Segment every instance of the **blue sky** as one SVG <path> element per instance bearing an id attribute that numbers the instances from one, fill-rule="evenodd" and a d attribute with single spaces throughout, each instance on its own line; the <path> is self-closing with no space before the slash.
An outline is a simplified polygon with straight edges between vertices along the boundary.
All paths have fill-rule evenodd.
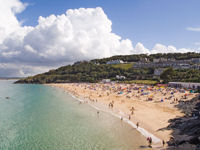
<path id="1" fill-rule="evenodd" d="M 198 48 L 194 44 L 200 42 L 200 32 L 189 31 L 185 29 L 188 27 L 193 27 L 197 28 L 200 27 L 200 11 L 199 7 L 200 5 L 200 0 L 25 0 L 21 1 L 29 4 L 25 11 L 18 15 L 19 20 L 25 20 L 24 25 L 28 25 L 35 26 L 40 15 L 45 17 L 51 14 L 57 14 L 55 15 L 63 14 L 68 9 L 81 8 L 79 7 L 87 8 L 102 7 L 104 11 L 108 17 L 112 22 L 112 28 L 113 32 L 119 35 L 124 38 L 129 38 L 135 45 L 138 41 L 142 43 L 148 48 L 152 48 L 156 43 L 160 43 L 166 45 L 173 45 L 178 48 Z"/>

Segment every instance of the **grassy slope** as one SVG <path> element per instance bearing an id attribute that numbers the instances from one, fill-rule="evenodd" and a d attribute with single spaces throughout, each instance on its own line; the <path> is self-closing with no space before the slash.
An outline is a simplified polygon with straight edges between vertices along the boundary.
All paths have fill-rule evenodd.
<path id="1" fill-rule="evenodd" d="M 127 70 L 132 68 L 133 67 L 133 63 L 127 63 L 125 64 L 113 64 L 112 67 L 117 68 L 119 68 Z"/>

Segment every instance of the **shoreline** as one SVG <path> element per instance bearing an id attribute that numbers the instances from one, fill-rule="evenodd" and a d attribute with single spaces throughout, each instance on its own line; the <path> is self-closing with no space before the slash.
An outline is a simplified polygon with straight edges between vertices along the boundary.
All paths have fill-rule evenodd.
<path id="1" fill-rule="evenodd" d="M 169 124 L 168 120 L 185 115 L 179 110 L 174 106 L 179 103 L 171 103 L 172 100 L 167 100 L 161 103 L 156 100 L 156 98 L 159 99 L 165 95 L 170 96 L 170 92 L 166 94 L 166 89 L 163 89 L 161 92 L 156 90 L 149 91 L 149 93 L 155 95 L 155 100 L 150 102 L 145 100 L 145 96 L 138 96 L 139 89 L 134 94 L 134 90 L 132 88 L 133 96 L 130 95 L 131 98 L 127 98 L 127 94 L 123 95 L 124 94 L 116 94 L 116 91 L 111 90 L 108 88 L 118 87 L 122 87 L 123 88 L 130 85 L 118 84 L 113 85 L 105 84 L 97 84 L 75 83 L 63 83 L 65 84 L 59 83 L 61 84 L 47 84 L 47 85 L 63 89 L 65 91 L 69 94 L 74 98 L 81 102 L 88 103 L 92 107 L 96 109 L 110 114 L 120 119 L 123 118 L 123 121 L 128 124 L 139 132 L 145 137 L 151 137 L 153 142 L 152 146 L 155 148 L 167 148 L 167 144 L 163 147 L 162 140 L 168 142 L 171 136 L 172 130 L 164 130 Z M 131 120 L 129 117 L 130 112 L 129 111 L 131 106 L 135 107 L 134 113 L 135 114 L 131 116 Z M 177 91 L 173 89 L 177 95 L 173 96 L 179 98 L 183 97 L 183 93 Z M 112 109 L 108 108 L 109 101 L 113 101 L 114 105 Z M 190 94 L 188 97 L 189 99 L 195 96 L 195 94 Z M 136 126 L 137 122 L 139 122 L 139 127 Z M 138 87 L 138 85 L 134 85 L 134 87 Z M 120 88 L 119 92 L 123 90 Z M 125 89 L 123 92 L 125 93 Z M 188 91 L 185 92 L 188 93 Z"/>
<path id="2" fill-rule="evenodd" d="M 78 97 L 69 91 L 65 89 L 61 88 L 61 89 L 63 90 L 73 98 L 80 102 L 82 102 L 89 105 L 90 106 L 99 111 L 106 112 L 104 113 L 109 113 L 111 115 L 120 119 L 123 117 L 123 122 L 127 123 L 129 125 L 133 128 L 134 128 L 141 134 L 146 138 L 151 137 L 152 139 L 153 145 L 152 143 L 152 148 L 158 148 L 162 147 L 163 149 L 162 144 L 162 140 L 156 136 L 145 129 L 141 127 L 138 127 L 137 129 L 137 125 L 132 121 L 131 121 L 127 118 L 126 118 L 123 116 L 119 114 L 118 114 L 111 110 L 110 112 L 110 110 L 105 108 L 106 106 L 101 107 L 101 109 L 98 105 L 97 107 L 98 104 L 96 104 L 96 105 L 91 102 L 90 101 L 90 100 L 79 97 Z M 55 86 L 49 85 L 56 88 L 60 88 L 60 87 Z"/>
<path id="3" fill-rule="evenodd" d="M 153 142 L 154 143 L 156 144 L 161 143 L 161 139 L 157 137 L 143 128 L 142 127 L 138 127 L 137 129 L 137 125 L 133 122 L 126 118 L 123 118 L 123 121 L 128 124 L 132 127 L 136 129 L 139 132 L 145 137 L 147 137 L 145 138 L 151 137 Z M 82 98 L 77 97 L 68 91 L 66 92 L 73 97 L 73 98 L 79 100 L 77 101 L 83 102 L 89 105 L 97 110 L 102 111 L 106 113 L 108 113 L 115 117 L 119 118 L 120 120 L 123 116 L 118 115 L 120 114 L 115 113 L 112 111 L 106 110 L 106 108 L 101 108 L 97 106 L 99 104 L 95 105 L 90 102 L 91 101 L 85 100 L 80 99 Z"/>

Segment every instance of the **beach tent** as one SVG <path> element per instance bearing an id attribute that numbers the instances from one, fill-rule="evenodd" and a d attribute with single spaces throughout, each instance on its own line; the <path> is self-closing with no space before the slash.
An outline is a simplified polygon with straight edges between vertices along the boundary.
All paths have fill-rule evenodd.
<path id="1" fill-rule="evenodd" d="M 195 91 L 194 90 L 190 90 L 190 93 L 195 93 Z"/>

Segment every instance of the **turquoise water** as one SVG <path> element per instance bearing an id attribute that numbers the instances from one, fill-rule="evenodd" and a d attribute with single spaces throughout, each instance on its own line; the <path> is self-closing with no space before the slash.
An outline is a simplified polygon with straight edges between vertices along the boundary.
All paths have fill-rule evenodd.
<path id="1" fill-rule="evenodd" d="M 118 119 L 108 114 L 101 112 L 98 117 L 95 109 L 86 104 L 78 104 L 80 103 L 62 90 L 44 85 L 35 85 L 13 84 L 13 81 L 6 81 L 0 80 L 0 149 L 5 150 L 128 150 L 141 149 L 141 146 L 147 145 L 144 137 L 134 129 L 125 123 L 122 122 Z M 6 97 L 10 97 L 10 99 L 6 99 Z"/>

